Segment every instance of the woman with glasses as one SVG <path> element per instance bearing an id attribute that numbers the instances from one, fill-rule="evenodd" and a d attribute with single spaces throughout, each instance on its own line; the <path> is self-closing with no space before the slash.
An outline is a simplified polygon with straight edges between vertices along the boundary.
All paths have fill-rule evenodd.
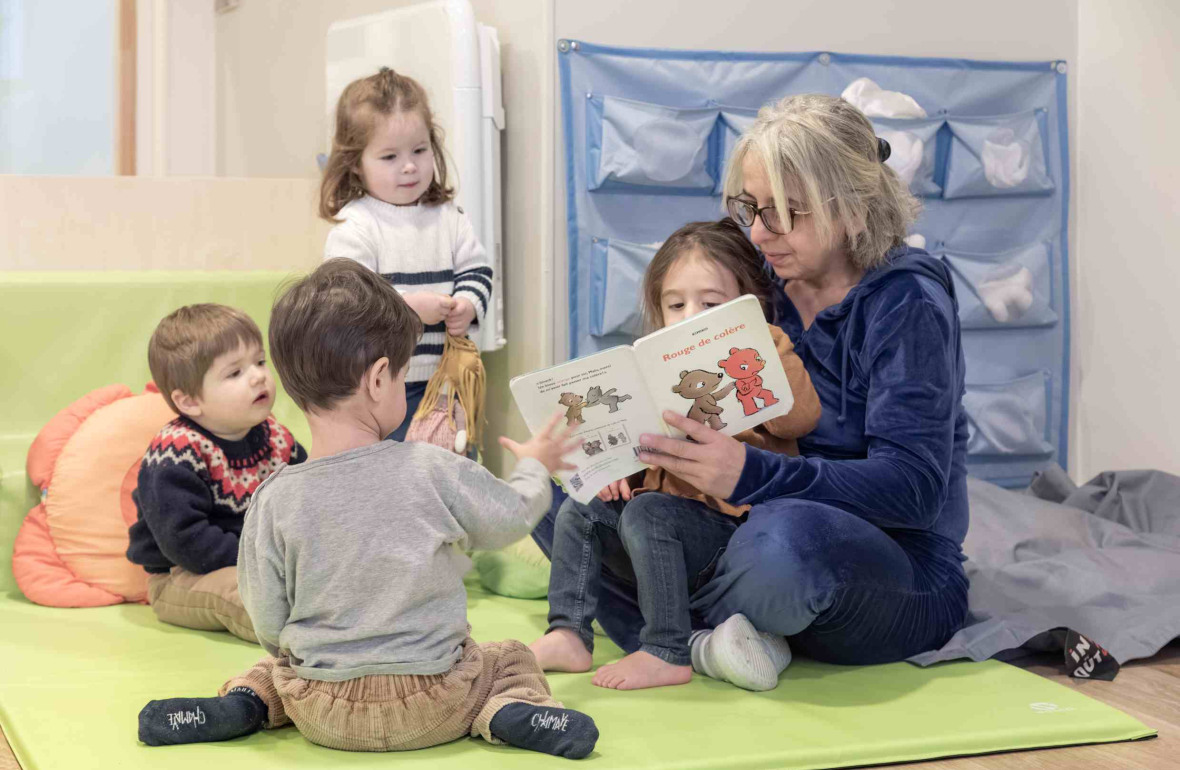
<path id="1" fill-rule="evenodd" d="M 715 497 L 754 507 L 729 541 L 710 579 L 692 598 L 695 619 L 706 627 L 720 627 L 742 614 L 759 633 L 786 637 L 794 650 L 823 661 L 852 665 L 896 661 L 942 645 L 958 630 L 966 614 L 968 586 L 960 547 L 969 525 L 965 460 L 968 422 L 961 404 L 965 369 L 951 275 L 942 262 L 902 242 L 920 206 L 897 175 L 883 163 L 889 152 L 863 114 L 840 98 L 801 94 L 764 107 L 729 159 L 724 188 L 727 211 L 748 233 L 779 279 L 778 323 L 793 341 L 819 395 L 824 411 L 817 429 L 799 440 L 801 457 L 765 453 L 670 412 L 663 419 L 691 436 L 692 441 L 642 435 L 641 443 L 659 451 L 640 456 Z M 756 645 L 757 634 L 705 633 L 693 636 L 693 663 L 698 672 L 718 676 L 718 661 L 747 660 L 752 667 L 779 666 L 770 644 Z M 599 603 L 598 620 L 625 649 L 642 621 L 635 620 L 633 591 L 622 578 Z M 544 546 L 545 530 L 535 533 Z"/>

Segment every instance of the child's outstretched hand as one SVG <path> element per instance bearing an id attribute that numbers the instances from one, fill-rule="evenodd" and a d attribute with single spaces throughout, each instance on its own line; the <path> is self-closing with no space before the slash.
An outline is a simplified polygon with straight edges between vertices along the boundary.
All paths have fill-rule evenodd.
<path id="1" fill-rule="evenodd" d="M 466 297 L 453 297 L 454 304 L 445 319 L 447 332 L 453 336 L 460 336 L 464 335 L 475 318 L 476 312 L 473 304 Z"/>
<path id="2" fill-rule="evenodd" d="M 628 480 L 625 478 L 609 484 L 598 493 L 597 498 L 605 502 L 610 502 L 618 500 L 628 501 L 632 499 L 632 495 Z"/>
<path id="3" fill-rule="evenodd" d="M 543 464 L 551 474 L 559 470 L 574 470 L 576 466 L 562 460 L 568 453 L 577 449 L 582 444 L 581 439 L 572 436 L 573 427 L 567 426 L 555 431 L 564 414 L 564 410 L 558 410 L 542 429 L 536 432 L 529 440 L 522 444 L 505 437 L 499 439 L 500 444 L 514 454 L 518 460 L 528 457 L 535 458 Z"/>
<path id="4" fill-rule="evenodd" d="M 435 292 L 423 291 L 404 294 L 404 299 L 421 319 L 425 325 L 432 325 L 444 322 L 454 307 L 455 301 L 453 297 Z"/>

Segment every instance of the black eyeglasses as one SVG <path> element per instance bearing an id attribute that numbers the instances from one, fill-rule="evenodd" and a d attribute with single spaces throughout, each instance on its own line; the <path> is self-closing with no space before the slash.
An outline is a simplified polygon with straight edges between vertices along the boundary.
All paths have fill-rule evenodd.
<path id="1" fill-rule="evenodd" d="M 764 226 L 771 233 L 783 235 L 790 233 L 794 228 L 794 218 L 798 215 L 808 215 L 811 211 L 803 211 L 789 208 L 785 225 L 781 216 L 775 206 L 757 207 L 752 201 L 736 198 L 729 198 L 726 203 L 726 207 L 729 214 L 738 224 L 744 227 L 752 227 L 756 218 L 761 218 Z"/>

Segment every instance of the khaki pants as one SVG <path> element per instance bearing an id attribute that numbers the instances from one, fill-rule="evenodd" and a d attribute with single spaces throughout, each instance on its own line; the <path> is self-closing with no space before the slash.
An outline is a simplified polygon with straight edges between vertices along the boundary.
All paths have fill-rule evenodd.
<path id="1" fill-rule="evenodd" d="M 249 617 L 239 597 L 236 566 L 227 567 L 205 574 L 194 574 L 174 565 L 169 573 L 148 575 L 148 601 L 160 620 L 173 625 L 200 630 L 226 630 L 238 637 L 254 643 L 258 642 Z"/>
<path id="2" fill-rule="evenodd" d="M 266 727 L 278 727 L 293 723 L 310 742 L 332 748 L 356 751 L 399 751 L 430 747 L 468 736 L 479 736 L 491 743 L 502 743 L 490 733 L 490 722 L 501 707 L 513 702 L 559 707 L 532 652 L 518 640 L 478 644 L 469 637 L 464 644 L 462 659 L 448 672 L 436 675 L 373 675 L 337 682 L 302 679 L 295 674 L 286 658 L 266 657 L 245 674 L 230 680 L 221 689 L 222 696 L 232 687 L 247 686 L 260 696 L 269 709 Z"/>

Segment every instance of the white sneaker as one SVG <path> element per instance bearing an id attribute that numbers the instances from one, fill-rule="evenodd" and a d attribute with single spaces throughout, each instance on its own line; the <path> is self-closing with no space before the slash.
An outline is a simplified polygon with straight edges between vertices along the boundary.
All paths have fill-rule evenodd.
<path id="1" fill-rule="evenodd" d="M 792 653 L 785 637 L 765 632 L 759 632 L 759 636 L 767 648 L 768 653 L 777 673 L 781 674 L 789 665 L 792 659 Z"/>
<path id="2" fill-rule="evenodd" d="M 697 631 L 690 640 L 693 669 L 697 672 L 751 691 L 767 691 L 777 687 L 778 676 L 790 661 L 790 652 L 785 638 L 759 633 L 743 614 L 735 614 L 711 631 Z"/>

